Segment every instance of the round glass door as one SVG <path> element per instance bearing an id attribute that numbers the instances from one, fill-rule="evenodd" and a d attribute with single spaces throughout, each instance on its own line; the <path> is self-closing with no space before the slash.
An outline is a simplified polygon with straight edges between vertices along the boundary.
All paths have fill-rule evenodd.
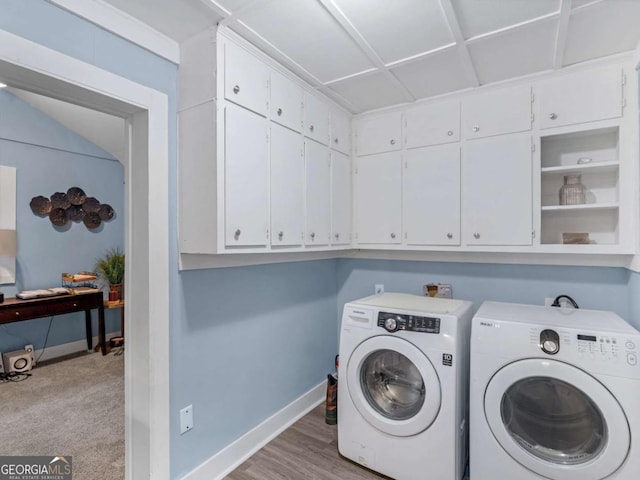
<path id="1" fill-rule="evenodd" d="M 413 344 L 401 338 L 383 335 L 370 338 L 359 345 L 353 352 L 348 361 L 346 370 L 348 391 L 350 397 L 357 410 L 371 425 L 388 434 L 396 436 L 409 436 L 417 434 L 428 428 L 436 418 L 440 408 L 441 396 L 440 383 L 436 372 L 428 357 Z"/>
<path id="2" fill-rule="evenodd" d="M 487 422 L 493 434 L 504 450 L 515 460 L 531 471 L 553 480 L 598 480 L 608 477 L 624 463 L 630 448 L 630 431 L 627 419 L 617 400 L 600 382 L 580 369 L 560 361 L 541 359 L 526 359 L 505 366 L 492 377 L 485 391 L 484 405 Z"/>
<path id="3" fill-rule="evenodd" d="M 404 355 L 396 351 L 385 349 L 372 352 L 364 360 L 361 368 L 360 381 L 360 386 L 369 405 L 382 415 L 393 420 L 405 420 L 413 417 L 420 411 L 425 399 L 425 387 L 423 379 L 415 365 Z"/>

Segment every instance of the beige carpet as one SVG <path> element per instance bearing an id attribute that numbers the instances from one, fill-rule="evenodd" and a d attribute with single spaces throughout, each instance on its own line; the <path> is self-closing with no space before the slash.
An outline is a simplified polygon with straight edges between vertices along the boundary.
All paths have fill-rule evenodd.
<path id="1" fill-rule="evenodd" d="M 46 365 L 38 365 L 27 380 L 20 382 L 0 382 L 0 455 L 42 455 L 73 456 L 73 480 L 122 480 L 124 476 L 124 355 L 116 356 L 112 353 L 106 356 L 97 353 L 93 353 Z"/>

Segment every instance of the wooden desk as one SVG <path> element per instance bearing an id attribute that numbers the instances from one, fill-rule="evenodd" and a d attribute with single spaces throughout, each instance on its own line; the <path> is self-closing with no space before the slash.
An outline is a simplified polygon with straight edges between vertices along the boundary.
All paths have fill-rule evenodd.
<path id="1" fill-rule="evenodd" d="M 82 311 L 85 311 L 85 320 L 87 344 L 88 350 L 92 350 L 92 338 L 91 309 L 98 309 L 99 327 L 99 342 L 103 355 L 106 355 L 105 326 L 104 314 L 103 293 L 99 292 L 74 295 L 65 295 L 24 300 L 13 297 L 5 299 L 0 305 L 0 324 L 9 323 Z"/>

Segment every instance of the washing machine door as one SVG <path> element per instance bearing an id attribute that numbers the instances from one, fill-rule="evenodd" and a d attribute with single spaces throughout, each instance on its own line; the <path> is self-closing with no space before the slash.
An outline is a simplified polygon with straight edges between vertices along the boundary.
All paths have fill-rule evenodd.
<path id="1" fill-rule="evenodd" d="M 596 379 L 577 367 L 558 361 L 543 359 L 526 359 L 506 365 L 492 377 L 485 391 L 484 406 L 487 421 L 493 434 L 504 450 L 516 461 L 528 469 L 544 477 L 555 480 L 598 480 L 608 477 L 624 463 L 630 448 L 630 428 L 624 411 L 613 395 Z"/>
<path id="2" fill-rule="evenodd" d="M 374 427 L 387 434 L 402 437 L 416 435 L 429 427 L 438 415 L 441 402 L 441 390 L 439 378 L 433 365 L 425 353 L 408 341 L 397 337 L 384 335 L 370 338 L 359 345 L 350 356 L 346 369 L 348 390 L 351 400 L 360 414 Z"/>

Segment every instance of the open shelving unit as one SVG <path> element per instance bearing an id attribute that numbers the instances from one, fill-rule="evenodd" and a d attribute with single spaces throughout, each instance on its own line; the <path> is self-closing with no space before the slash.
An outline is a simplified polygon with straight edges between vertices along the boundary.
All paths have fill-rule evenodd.
<path id="1" fill-rule="evenodd" d="M 619 144 L 619 128 L 617 126 L 590 130 L 551 135 L 541 137 L 541 244 L 563 244 L 563 233 L 585 233 L 589 235 L 589 244 L 608 245 L 615 245 L 619 243 L 620 171 Z M 581 182 L 586 188 L 585 204 L 575 205 L 560 205 L 559 192 L 564 182 L 564 176 L 570 174 L 581 174 Z"/>

